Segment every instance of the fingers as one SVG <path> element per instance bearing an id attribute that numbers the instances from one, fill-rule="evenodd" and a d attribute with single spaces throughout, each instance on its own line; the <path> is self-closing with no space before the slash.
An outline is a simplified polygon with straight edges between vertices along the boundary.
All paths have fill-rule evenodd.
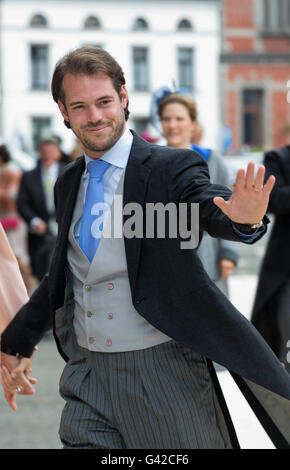
<path id="1" fill-rule="evenodd" d="M 237 173 L 235 184 L 232 185 L 232 190 L 233 192 L 243 188 L 250 189 L 254 190 L 255 192 L 259 192 L 263 190 L 268 196 L 272 190 L 275 183 L 275 178 L 273 175 L 269 177 L 266 184 L 264 185 L 265 172 L 265 168 L 262 164 L 258 169 L 255 176 L 255 162 L 249 162 L 247 168 L 246 175 L 243 169 L 240 169 Z"/>
<path id="2" fill-rule="evenodd" d="M 10 373 L 7 367 L 3 364 L 0 369 L 1 375 L 1 381 L 4 391 L 4 395 L 10 407 L 15 411 L 17 410 L 16 397 L 17 394 L 26 395 L 31 395 L 35 393 L 35 388 L 34 390 L 33 385 L 37 383 L 37 379 L 29 376 L 31 372 L 31 366 L 32 358 L 26 358 L 24 357 L 14 363 L 10 361 L 6 362 L 9 364 L 9 369 L 13 371 Z"/>
<path id="3" fill-rule="evenodd" d="M 34 393 L 33 388 L 29 379 L 26 375 L 21 369 L 19 370 L 16 368 L 11 374 L 11 379 L 12 379 L 14 383 L 16 383 L 22 387 L 24 392 L 33 393 Z"/>
<path id="4" fill-rule="evenodd" d="M 220 278 L 223 279 L 227 278 L 232 272 L 235 266 L 235 264 L 232 260 L 225 258 L 219 260 L 220 270 Z"/>
<path id="5" fill-rule="evenodd" d="M 228 202 L 221 197 L 214 197 L 213 200 L 214 204 L 222 210 L 222 212 L 228 215 Z"/>
<path id="6" fill-rule="evenodd" d="M 265 166 L 260 166 L 257 171 L 257 172 L 255 177 L 255 162 L 249 162 L 248 164 L 246 174 L 242 168 L 237 172 L 236 181 L 233 186 L 233 190 L 237 190 L 246 188 L 247 189 L 255 189 L 259 191 L 263 188 L 264 179 L 265 173 Z"/>
<path id="7" fill-rule="evenodd" d="M 261 191 L 263 188 L 265 173 L 265 168 L 264 166 L 260 166 L 257 171 L 256 177 L 253 183 L 253 189 L 257 191 Z"/>
<path id="8" fill-rule="evenodd" d="M 275 178 L 272 174 L 268 179 L 265 185 L 264 184 L 263 192 L 264 192 L 268 195 L 269 195 L 273 188 L 275 184 L 276 179 Z"/>
<path id="9" fill-rule="evenodd" d="M 15 411 L 16 411 L 18 407 L 17 406 L 15 399 L 16 398 L 16 394 L 15 392 L 11 393 L 4 390 L 4 395 L 6 400 L 11 408 Z"/>
<path id="10" fill-rule="evenodd" d="M 245 180 L 245 185 L 247 189 L 251 189 L 253 187 L 255 179 L 255 165 L 253 162 L 249 162 L 247 168 L 247 170 Z"/>
<path id="11" fill-rule="evenodd" d="M 253 185 L 253 189 L 256 191 L 261 192 L 261 191 L 268 196 L 271 192 L 274 186 L 275 182 L 275 178 L 272 174 L 268 179 L 264 186 L 265 172 L 265 168 L 264 166 L 260 166 L 257 171 L 256 177 Z"/>
<path id="12" fill-rule="evenodd" d="M 243 169 L 239 169 L 236 176 L 235 186 L 234 184 L 234 190 L 237 191 L 244 188 L 245 182 L 245 171 Z"/>
<path id="13" fill-rule="evenodd" d="M 36 384 L 38 381 L 36 378 L 28 377 L 29 382 L 32 384 Z"/>
<path id="14" fill-rule="evenodd" d="M 3 365 L 1 369 L 1 376 L 2 374 L 1 382 L 5 390 L 11 393 L 16 392 L 20 394 L 34 394 L 36 390 L 31 385 L 37 383 L 37 379 L 28 377 L 25 374 L 22 370 L 17 368 L 11 373 L 9 372 L 7 368 Z"/>
<path id="15" fill-rule="evenodd" d="M 17 390 L 18 386 L 19 388 L 20 386 L 13 378 L 6 367 L 4 366 L 2 366 L 1 371 L 1 382 L 4 389 L 7 393 L 15 393 L 16 395 Z"/>
<path id="16" fill-rule="evenodd" d="M 24 373 L 26 374 L 30 373 L 32 369 L 31 368 L 32 357 L 30 358 L 22 357 L 17 365 L 11 373 L 13 376 Z"/>

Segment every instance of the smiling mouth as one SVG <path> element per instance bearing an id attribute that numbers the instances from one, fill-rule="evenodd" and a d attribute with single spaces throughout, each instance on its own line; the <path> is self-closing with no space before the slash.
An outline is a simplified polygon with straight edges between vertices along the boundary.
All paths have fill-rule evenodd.
<path id="1" fill-rule="evenodd" d="M 108 125 L 103 126 L 94 128 L 92 127 L 86 129 L 86 132 L 94 134 L 97 134 L 102 132 L 110 126 Z"/>

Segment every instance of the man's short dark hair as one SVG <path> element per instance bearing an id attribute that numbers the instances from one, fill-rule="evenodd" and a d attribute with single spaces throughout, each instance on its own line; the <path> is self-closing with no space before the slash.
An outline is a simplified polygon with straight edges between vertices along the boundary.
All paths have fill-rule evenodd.
<path id="1" fill-rule="evenodd" d="M 125 84 L 125 79 L 123 71 L 121 67 L 113 57 L 108 52 L 103 49 L 98 47 L 86 46 L 87 47 L 82 47 L 70 52 L 57 62 L 52 79 L 51 89 L 54 101 L 58 103 L 59 99 L 65 107 L 65 95 L 63 87 L 63 79 L 66 74 L 91 76 L 101 71 L 111 79 L 113 85 L 119 96 L 121 95 L 121 86 Z M 125 119 L 127 120 L 129 116 L 128 103 L 125 109 Z M 69 123 L 65 121 L 65 124 L 69 127 Z"/>
<path id="2" fill-rule="evenodd" d="M 38 146 L 39 150 L 42 146 L 47 145 L 54 145 L 59 148 L 59 143 L 55 137 L 46 137 L 48 138 L 44 138 L 39 141 Z"/>

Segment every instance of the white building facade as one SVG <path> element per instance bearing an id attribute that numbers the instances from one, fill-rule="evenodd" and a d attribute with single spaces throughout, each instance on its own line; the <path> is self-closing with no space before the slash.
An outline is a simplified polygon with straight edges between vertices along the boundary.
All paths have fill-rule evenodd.
<path id="1" fill-rule="evenodd" d="M 204 127 L 203 145 L 219 148 L 220 120 L 219 109 L 220 2 L 209 0 L 159 0 L 133 1 L 59 0 L 0 0 L 1 92 L 1 111 L 0 134 L 6 144 L 22 141 L 27 152 L 35 155 L 39 138 L 54 134 L 62 138 L 64 151 L 70 151 L 74 143 L 74 136 L 64 125 L 56 104 L 51 97 L 50 84 L 55 64 L 68 51 L 84 45 L 98 45 L 110 52 L 121 65 L 125 73 L 130 105 L 130 115 L 129 126 L 140 133 L 150 127 L 149 119 L 152 94 L 161 86 L 188 88 L 198 105 L 199 119 Z"/>

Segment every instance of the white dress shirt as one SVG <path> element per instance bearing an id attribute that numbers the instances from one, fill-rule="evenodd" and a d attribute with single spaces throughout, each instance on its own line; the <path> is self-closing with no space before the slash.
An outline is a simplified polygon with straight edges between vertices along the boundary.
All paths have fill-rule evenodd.
<path id="1" fill-rule="evenodd" d="M 59 171 L 59 163 L 55 163 L 47 168 L 42 165 L 40 166 L 41 178 L 44 194 L 45 198 L 46 208 L 49 214 L 54 212 L 55 208 L 54 203 L 54 185 L 58 177 Z M 39 217 L 33 217 L 30 222 L 30 231 L 35 233 L 35 227 L 42 219 Z M 53 219 L 51 226 L 52 233 L 57 234 L 57 226 Z"/>

